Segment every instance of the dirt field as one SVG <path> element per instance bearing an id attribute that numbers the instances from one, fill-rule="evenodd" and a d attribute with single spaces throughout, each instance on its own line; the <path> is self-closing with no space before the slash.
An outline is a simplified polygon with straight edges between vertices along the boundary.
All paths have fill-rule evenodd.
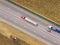
<path id="1" fill-rule="evenodd" d="M 0 23 L 0 33 L 9 38 L 10 40 L 10 35 L 14 35 L 18 38 L 17 39 L 15 42 L 16 45 L 44 45 L 46 44 L 42 42 L 37 40 L 30 36 L 24 33 L 19 31 L 18 29 L 14 28 L 9 25 L 5 24 L 7 23 L 1 22 Z M 8 41 L 5 42 L 8 43 Z M 18 31 L 17 32 L 17 30 L 18 30 Z M 4 42 L 3 41 L 3 43 L 4 43 Z M 10 44 L 10 43 L 9 42 L 9 44 Z M 6 43 L 6 45 L 7 45 L 7 44 Z M 12 44 L 11 43 L 11 45 L 12 45 Z M 13 45 L 14 45 L 14 44 L 13 43 Z"/>
<path id="2" fill-rule="evenodd" d="M 60 24 L 60 0 L 10 0 L 18 4 L 19 6 L 20 4 L 28 8 L 34 12 L 39 13 L 37 14 L 41 14 L 41 16 L 43 16 L 51 20 L 52 20 L 57 23 Z"/>

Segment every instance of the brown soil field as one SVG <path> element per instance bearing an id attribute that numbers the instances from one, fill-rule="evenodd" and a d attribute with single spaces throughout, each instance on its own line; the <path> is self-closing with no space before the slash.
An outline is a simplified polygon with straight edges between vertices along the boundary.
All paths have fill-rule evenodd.
<path id="1" fill-rule="evenodd" d="M 16 45 L 46 45 L 44 42 L 41 41 L 39 41 L 38 40 L 28 35 L 28 34 L 26 34 L 13 27 L 11 25 L 9 25 L 3 22 L 0 22 L 0 33 L 3 34 L 5 37 L 9 38 L 8 40 L 5 39 L 6 41 L 5 41 L 6 43 L 2 42 L 3 44 L 6 44 L 6 45 L 13 45 L 16 44 Z M 12 39 L 10 37 L 11 35 L 15 35 L 17 37 L 17 40 L 16 40 L 13 42 L 11 40 L 12 44 L 8 40 Z M 3 39 L 4 37 L 2 37 L 0 36 L 2 38 L 2 40 L 5 40 Z M 0 42 L 1 43 L 1 41 Z M 1 39 L 0 39 L 1 40 Z M 1 45 L 2 45 L 2 44 Z"/>
<path id="2" fill-rule="evenodd" d="M 60 24 L 60 0 L 10 0 L 13 2 L 19 5 L 21 5 L 27 8 L 32 11 L 37 13 L 42 16 L 46 17 L 46 18 L 55 22 L 59 24 Z"/>

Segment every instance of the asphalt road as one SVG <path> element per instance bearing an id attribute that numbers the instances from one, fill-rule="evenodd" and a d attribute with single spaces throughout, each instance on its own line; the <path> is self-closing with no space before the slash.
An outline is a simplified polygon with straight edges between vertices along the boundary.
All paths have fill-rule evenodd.
<path id="1" fill-rule="evenodd" d="M 49 29 L 48 28 L 49 25 L 51 25 L 57 28 L 60 28 L 51 23 L 41 18 L 40 18 L 29 12 L 24 10 L 24 9 L 18 7 L 8 3 L 3 2 L 5 3 L 0 2 L 0 17 L 7 20 L 8 21 L 13 24 L 19 27 L 24 29 L 24 31 L 27 31 L 33 35 L 34 35 L 39 38 L 40 38 L 40 37 L 52 43 L 54 43 L 54 45 L 57 44 L 55 45 L 60 45 L 60 34 L 57 33 L 53 31 L 52 32 L 48 32 Z M 31 24 L 20 18 L 22 16 L 26 16 L 30 18 L 38 23 L 38 26 L 37 27 Z M 37 39 L 39 40 L 41 39 Z"/>

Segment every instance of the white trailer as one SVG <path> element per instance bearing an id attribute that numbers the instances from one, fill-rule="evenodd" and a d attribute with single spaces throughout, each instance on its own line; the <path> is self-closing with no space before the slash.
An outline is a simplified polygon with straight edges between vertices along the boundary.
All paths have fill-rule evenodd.
<path id="1" fill-rule="evenodd" d="M 34 21 L 27 17 L 23 16 L 21 16 L 21 18 L 32 24 L 36 26 L 38 26 L 38 23 Z"/>

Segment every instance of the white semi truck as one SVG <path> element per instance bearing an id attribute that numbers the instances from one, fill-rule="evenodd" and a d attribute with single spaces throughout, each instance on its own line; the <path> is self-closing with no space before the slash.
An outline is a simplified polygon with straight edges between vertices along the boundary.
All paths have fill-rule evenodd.
<path id="1" fill-rule="evenodd" d="M 38 23 L 34 21 L 27 17 L 23 16 L 21 16 L 21 18 L 32 24 L 36 26 L 38 26 Z"/>

